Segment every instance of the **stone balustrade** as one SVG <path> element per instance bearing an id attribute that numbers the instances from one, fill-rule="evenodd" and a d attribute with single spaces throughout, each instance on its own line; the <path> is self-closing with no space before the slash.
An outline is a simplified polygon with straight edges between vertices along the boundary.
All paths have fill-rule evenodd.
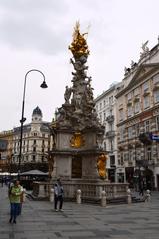
<path id="1" fill-rule="evenodd" d="M 76 196 L 77 190 L 81 189 L 81 198 L 83 199 L 87 199 L 94 200 L 96 201 L 101 199 L 102 195 L 102 191 L 105 191 L 106 195 L 105 195 L 107 199 L 111 199 L 121 197 L 126 197 L 127 195 L 128 184 L 126 183 L 111 183 L 103 182 L 91 183 L 87 183 L 75 181 L 76 182 L 72 181 L 68 182 L 63 182 L 64 192 L 64 198 L 72 200 L 76 200 Z M 48 198 L 49 201 L 51 189 L 53 187 L 54 183 L 42 182 L 34 182 L 33 187 L 33 195 L 38 198 Z"/>

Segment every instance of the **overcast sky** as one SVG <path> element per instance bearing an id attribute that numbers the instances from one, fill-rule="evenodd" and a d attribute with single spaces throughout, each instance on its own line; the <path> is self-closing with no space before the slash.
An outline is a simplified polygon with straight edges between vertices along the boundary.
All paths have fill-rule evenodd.
<path id="1" fill-rule="evenodd" d="M 90 51 L 90 55 L 88 59 L 89 70 L 87 75 L 92 76 L 92 85 L 94 89 L 94 97 L 107 90 L 111 83 L 121 81 L 124 75 L 124 67 L 130 67 L 131 60 L 138 61 L 140 55 L 142 42 L 143 43 L 149 40 L 148 47 L 151 48 L 158 43 L 159 27 L 158 28 L 159 18 L 159 0 L 71 0 L 0 0 L 0 101 L 0 131 L 12 129 L 20 124 L 24 80 L 26 72 L 34 68 L 42 71 L 45 75 L 48 88 L 44 90 L 39 87 L 43 79 L 42 75 L 37 72 L 28 73 L 25 103 L 25 116 L 27 119 L 26 123 L 30 123 L 33 109 L 38 105 L 43 113 L 43 120 L 48 121 L 52 120 L 56 107 L 60 107 L 64 102 L 64 93 L 66 85 L 71 86 L 71 83 L 73 67 L 69 63 L 71 55 L 67 46 L 71 43 L 73 30 L 76 20 L 80 21 L 82 32 L 90 31 L 87 39 Z"/>

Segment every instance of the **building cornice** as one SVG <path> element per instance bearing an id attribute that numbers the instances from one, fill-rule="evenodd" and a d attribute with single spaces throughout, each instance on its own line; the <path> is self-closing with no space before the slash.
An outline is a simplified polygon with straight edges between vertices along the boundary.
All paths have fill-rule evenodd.
<path id="1" fill-rule="evenodd" d="M 117 124 L 117 127 L 119 127 L 131 121 L 135 121 L 134 120 L 139 118 L 141 122 L 144 118 L 146 118 L 154 116 L 153 113 L 154 110 L 159 109 L 159 104 L 149 109 L 139 113 L 136 115 L 121 122 Z"/>
<path id="2" fill-rule="evenodd" d="M 131 89 L 136 85 L 140 83 L 147 77 L 150 75 L 151 75 L 157 70 L 159 70 L 159 63 L 150 63 L 148 64 L 144 64 L 140 65 L 136 71 L 135 75 L 134 76 L 131 80 L 127 87 L 126 87 L 115 96 L 117 98 L 121 96 Z"/>

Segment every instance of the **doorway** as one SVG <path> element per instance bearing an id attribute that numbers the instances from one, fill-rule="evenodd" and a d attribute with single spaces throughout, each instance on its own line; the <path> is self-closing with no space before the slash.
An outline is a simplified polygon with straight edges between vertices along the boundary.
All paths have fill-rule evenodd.
<path id="1" fill-rule="evenodd" d="M 72 159 L 72 178 L 82 178 L 82 157 L 78 156 L 74 156 Z"/>

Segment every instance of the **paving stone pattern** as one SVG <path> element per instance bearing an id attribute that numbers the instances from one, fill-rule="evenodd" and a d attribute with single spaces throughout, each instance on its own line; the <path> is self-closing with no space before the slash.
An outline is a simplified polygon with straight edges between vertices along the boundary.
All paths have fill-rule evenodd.
<path id="1" fill-rule="evenodd" d="M 7 195 L 7 187 L 0 187 L 0 239 L 58 239 L 96 239 L 94 238 L 103 239 L 107 238 L 114 239 L 159 239 L 159 192 L 153 192 L 151 202 L 131 204 L 131 205 L 126 204 L 118 205 L 109 205 L 105 208 L 103 208 L 98 205 L 83 204 L 79 205 L 75 203 L 64 202 L 64 212 L 55 212 L 53 209 L 53 204 L 45 201 L 31 201 L 27 199 L 23 206 L 22 215 L 17 218 L 17 224 L 9 224 L 9 203 Z"/>

